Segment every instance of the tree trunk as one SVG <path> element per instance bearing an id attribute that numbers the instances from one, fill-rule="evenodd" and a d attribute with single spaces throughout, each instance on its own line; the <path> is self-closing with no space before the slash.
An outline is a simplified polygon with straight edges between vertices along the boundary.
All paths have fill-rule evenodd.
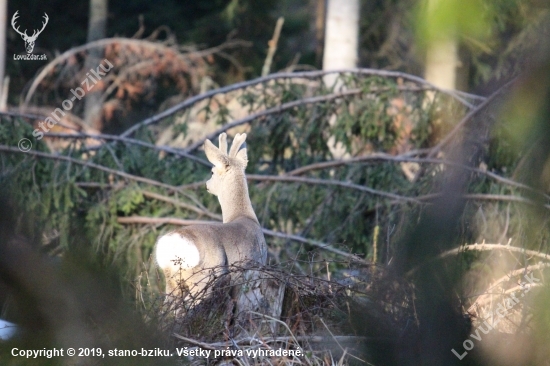
<path id="1" fill-rule="evenodd" d="M 323 58 L 324 42 L 325 31 L 326 15 L 326 0 L 315 0 L 315 64 L 316 67 L 321 68 L 323 63 L 322 62 Z"/>
<path id="2" fill-rule="evenodd" d="M 438 38 L 431 41 L 428 45 L 425 64 L 425 79 L 436 86 L 445 89 L 455 90 L 456 86 L 456 74 L 459 63 L 458 48 L 458 44 L 456 36 L 452 31 L 445 34 L 440 34 Z M 444 0 L 428 0 L 427 5 L 428 16 L 433 17 L 441 16 L 435 13 Z"/>
<path id="3" fill-rule="evenodd" d="M 273 280 L 278 276 L 270 274 L 268 269 L 262 268 L 258 269 L 254 268 L 250 268 L 239 274 L 239 278 L 236 281 L 236 286 L 235 321 L 236 327 L 234 327 L 237 334 L 243 329 L 249 332 L 261 335 L 276 335 L 278 330 L 278 324 L 274 319 L 279 320 L 281 315 L 285 287 L 282 281 Z"/>
<path id="4" fill-rule="evenodd" d="M 0 0 L 0 111 L 6 111 L 7 107 L 7 87 L 4 87 L 5 81 L 4 82 L 5 71 L 6 49 L 6 37 L 7 15 L 7 0 Z"/>
<path id="5" fill-rule="evenodd" d="M 357 65 L 358 52 L 359 16 L 360 4 L 359 0 L 328 0 L 327 9 L 325 31 L 325 40 L 323 60 L 323 70 L 354 69 Z M 335 141 L 335 137 L 331 136 L 327 142 L 328 147 L 335 159 L 346 157 L 346 148 L 340 143 Z M 342 89 L 343 85 L 337 74 L 324 75 L 324 82 L 329 88 L 334 86 L 334 90 Z M 330 117 L 329 123 L 332 127 L 336 122 L 337 116 L 335 114 Z"/>
<path id="6" fill-rule="evenodd" d="M 457 40 L 449 36 L 449 38 L 435 42 L 429 45 L 426 56 L 425 71 L 425 79 L 429 82 L 440 88 L 452 90 L 456 89 L 456 74 L 459 63 Z"/>
<path id="7" fill-rule="evenodd" d="M 89 43 L 106 37 L 106 31 L 108 11 L 108 0 L 90 0 L 89 17 L 87 42 Z M 101 110 L 101 104 L 100 100 L 103 92 L 97 88 L 88 92 L 85 98 L 84 120 L 87 125 L 99 131 L 102 131 Z M 85 66 L 86 70 L 97 68 L 101 61 L 103 56 L 103 49 L 95 48 L 89 51 Z"/>
<path id="8" fill-rule="evenodd" d="M 323 70 L 331 70 L 355 68 L 357 64 L 359 19 L 359 13 L 360 5 L 359 0 L 328 0 L 327 8 L 325 42 L 323 60 Z M 330 75 L 325 78 L 325 81 L 329 86 L 337 80 L 336 75 Z"/>

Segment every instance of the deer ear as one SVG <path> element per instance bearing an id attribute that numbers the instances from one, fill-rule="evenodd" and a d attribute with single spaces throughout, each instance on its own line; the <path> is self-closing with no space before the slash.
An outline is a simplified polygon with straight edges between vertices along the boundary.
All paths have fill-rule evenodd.
<path id="1" fill-rule="evenodd" d="M 227 155 L 222 153 L 210 140 L 206 140 L 204 144 L 204 149 L 208 160 L 215 166 L 220 169 L 227 170 L 229 163 L 229 159 Z"/>

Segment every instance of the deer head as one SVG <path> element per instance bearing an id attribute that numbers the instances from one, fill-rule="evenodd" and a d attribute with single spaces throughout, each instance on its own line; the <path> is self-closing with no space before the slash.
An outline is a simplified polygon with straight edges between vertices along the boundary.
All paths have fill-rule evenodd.
<path id="1" fill-rule="evenodd" d="M 25 43 L 26 52 L 31 53 L 34 48 L 35 42 L 38 36 L 44 29 L 47 24 L 49 19 L 46 13 L 43 16 L 45 20 L 42 24 L 42 29 L 38 30 L 34 30 L 32 36 L 28 36 L 26 33 L 26 29 L 24 32 L 19 31 L 19 25 L 16 29 L 16 20 L 19 16 L 17 10 L 12 18 L 11 24 L 14 30 L 19 34 L 20 34 Z"/>
<path id="2" fill-rule="evenodd" d="M 218 197 L 222 210 L 223 222 L 229 222 L 239 215 L 244 215 L 258 221 L 252 208 L 249 197 L 245 174 L 245 169 L 248 163 L 246 146 L 245 142 L 246 138 L 246 134 L 236 134 L 229 153 L 227 151 L 227 137 L 225 133 L 219 135 L 219 148 L 216 148 L 212 142 L 208 140 L 205 141 L 204 148 L 207 158 L 214 166 L 212 169 L 212 178 L 206 182 L 207 191 Z"/>

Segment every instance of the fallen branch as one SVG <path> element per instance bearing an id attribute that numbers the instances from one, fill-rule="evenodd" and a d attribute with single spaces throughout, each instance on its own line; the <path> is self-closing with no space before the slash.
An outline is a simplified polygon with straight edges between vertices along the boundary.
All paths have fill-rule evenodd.
<path id="1" fill-rule="evenodd" d="M 505 195 L 493 194 L 465 194 L 462 196 L 466 199 L 479 200 L 488 200 L 507 201 L 523 203 L 535 206 L 540 205 L 542 203 L 530 200 L 524 197 L 518 196 Z M 542 206 L 550 210 L 550 204 L 543 204 Z"/>
<path id="2" fill-rule="evenodd" d="M 205 215 L 218 221 L 222 221 L 222 216 L 218 214 L 213 213 L 205 209 L 202 209 L 193 205 L 185 203 L 157 193 L 146 191 L 141 191 L 143 196 L 160 201 L 172 204 L 172 205 L 186 209 L 197 213 L 200 215 Z"/>
<path id="3" fill-rule="evenodd" d="M 105 134 L 91 134 L 80 132 L 74 134 L 60 133 L 48 133 L 43 134 L 47 137 L 81 139 L 89 138 L 99 140 L 108 140 L 121 142 L 140 146 L 152 149 L 158 151 L 160 151 L 187 158 L 203 165 L 210 167 L 213 165 L 205 160 L 190 154 L 189 154 L 182 150 L 173 148 L 166 146 L 159 146 L 140 140 L 113 135 Z M 99 148 L 101 146 L 90 149 L 90 150 Z"/>
<path id="4" fill-rule="evenodd" d="M 115 175 L 119 176 L 123 178 L 164 188 L 174 191 L 179 191 L 178 187 L 170 185 L 146 178 L 137 176 L 99 165 L 88 161 L 84 161 L 61 155 L 55 155 L 43 152 L 35 151 L 31 150 L 26 152 L 22 152 L 17 148 L 4 145 L 0 145 L 0 151 L 22 154 L 55 160 L 65 161 L 71 163 L 98 170 Z"/>
<path id="5" fill-rule="evenodd" d="M 384 153 L 375 153 L 368 155 L 355 157 L 348 159 L 341 159 L 323 162 L 315 163 L 298 168 L 288 172 L 284 175 L 291 176 L 301 175 L 310 171 L 325 169 L 339 166 L 372 161 L 411 162 L 433 164 L 441 164 L 456 167 L 487 176 L 499 182 L 519 188 L 525 189 L 543 196 L 550 199 L 550 196 L 529 186 L 501 176 L 491 172 L 459 163 L 443 159 L 431 158 L 424 158 L 414 157 L 422 154 L 429 153 L 432 149 L 423 149 L 419 150 L 415 150 L 399 155 L 392 155 Z"/>
<path id="6" fill-rule="evenodd" d="M 357 255 L 340 250 L 335 248 L 329 244 L 302 237 L 297 235 L 282 233 L 274 231 L 267 229 L 263 229 L 264 234 L 275 237 L 296 241 L 315 246 L 317 247 L 334 253 L 352 260 L 352 261 L 357 262 L 364 264 L 371 264 L 371 263 L 360 258 Z"/>
<path id="7" fill-rule="evenodd" d="M 419 203 L 430 200 L 441 195 L 438 193 L 431 194 L 415 197 L 408 197 L 377 190 L 356 184 L 341 181 L 312 178 L 289 176 L 273 176 L 249 174 L 246 178 L 252 181 L 274 181 L 304 183 L 343 187 L 357 190 L 399 201 Z M 22 152 L 17 148 L 4 145 L 0 145 L 0 151 L 23 154 L 64 161 L 99 170 L 128 179 L 168 189 L 172 191 L 180 191 L 189 186 L 183 186 L 177 187 L 146 178 L 137 176 L 90 162 L 80 160 L 65 156 L 35 151 Z M 540 205 L 538 203 L 523 197 L 517 196 L 486 194 L 464 194 L 462 198 L 477 200 L 494 200 L 518 202 L 533 205 Z M 199 186 L 205 184 L 203 182 L 192 183 L 193 186 Z M 545 208 L 550 209 L 550 204 L 543 204 Z"/>
<path id="8" fill-rule="evenodd" d="M 204 224 L 208 224 L 219 223 L 218 221 L 196 220 L 185 219 L 171 218 L 157 218 L 137 216 L 131 216 L 129 217 L 117 217 L 117 223 L 124 224 L 145 224 L 162 225 L 167 224 L 184 226 Z"/>
<path id="9" fill-rule="evenodd" d="M 505 245 L 499 243 L 499 244 L 476 243 L 468 245 L 461 246 L 444 252 L 433 258 L 419 265 L 407 272 L 406 276 L 413 275 L 419 268 L 428 264 L 436 260 L 442 259 L 446 257 L 456 255 L 460 253 L 472 250 L 477 251 L 502 250 L 507 250 L 511 252 L 515 252 L 525 254 L 532 257 L 537 257 L 550 262 L 550 254 L 526 249 L 513 246 L 510 245 L 511 240 Z"/>
<path id="10" fill-rule="evenodd" d="M 214 350 L 216 350 L 219 349 L 206 343 L 201 342 L 193 339 L 182 336 L 176 333 L 173 333 L 172 335 L 177 338 L 187 342 L 195 345 L 202 348 L 203 349 Z"/>
<path id="11" fill-rule="evenodd" d="M 305 98 L 282 104 L 247 116 L 243 118 L 224 125 L 215 131 L 204 137 L 198 140 L 184 150 L 187 154 L 202 146 L 207 139 L 211 140 L 213 139 L 223 132 L 240 125 L 250 122 L 254 120 L 271 114 L 275 114 L 303 105 L 327 101 L 353 95 L 360 94 L 364 91 L 360 89 L 349 89 L 341 92 L 320 96 Z"/>
<path id="12" fill-rule="evenodd" d="M 242 89 L 277 79 L 288 79 L 299 78 L 310 79 L 319 78 L 327 74 L 340 73 L 347 73 L 363 75 L 372 75 L 386 77 L 399 78 L 426 86 L 431 89 L 450 96 L 458 100 L 469 108 L 473 108 L 472 104 L 465 100 L 462 96 L 466 96 L 472 99 L 480 99 L 480 96 L 472 96 L 457 92 L 441 89 L 421 78 L 416 76 L 400 72 L 372 69 L 344 69 L 340 70 L 315 71 L 299 72 L 276 73 L 248 81 L 233 84 L 198 95 L 192 97 L 158 114 L 137 123 L 120 135 L 127 138 L 140 128 L 156 123 L 177 112 L 203 100 L 211 98 L 218 94 L 224 94 L 235 90 Z"/>
<path id="13" fill-rule="evenodd" d="M 488 171 L 475 168 L 459 163 L 442 159 L 432 158 L 420 158 L 413 156 L 427 153 L 432 149 L 423 149 L 421 150 L 416 150 L 400 155 L 392 155 L 384 153 L 374 153 L 370 155 L 356 157 L 349 159 L 342 159 L 316 163 L 301 167 L 286 173 L 280 177 L 297 176 L 310 171 L 325 169 L 344 165 L 374 161 L 410 162 L 434 164 L 442 164 L 459 168 L 487 176 L 502 183 L 519 188 L 525 189 L 543 196 L 550 200 L 550 196 L 529 186 L 498 175 Z M 135 139 L 106 134 L 91 134 L 79 132 L 75 134 L 57 133 L 45 133 L 44 135 L 48 137 L 67 138 L 81 139 L 88 138 L 100 140 L 111 140 L 141 146 L 187 158 L 203 165 L 211 167 L 211 164 L 205 160 L 192 155 L 185 151 L 180 149 L 176 149 L 166 146 L 159 146 Z M 468 198 L 477 199 L 489 199 L 494 200 L 499 199 L 527 203 L 534 203 L 526 199 L 520 197 L 512 198 L 513 196 L 470 194 Z M 389 197 L 402 200 L 403 196 Z M 253 175 L 256 177 L 267 177 L 265 176 Z M 550 209 L 550 204 L 544 206 Z M 374 189 L 372 194 L 377 194 Z M 256 178 L 252 180 L 264 180 Z"/>
<path id="14" fill-rule="evenodd" d="M 473 194 L 464 194 L 461 196 L 463 199 L 474 200 L 504 201 L 522 203 L 534 206 L 541 205 L 541 203 L 530 200 L 524 197 L 511 195 L 487 194 Z M 441 196 L 441 193 L 432 193 L 416 197 L 417 200 L 422 201 L 429 201 Z M 550 210 L 550 204 L 543 204 L 542 207 Z"/>
<path id="15" fill-rule="evenodd" d="M 18 112 L 10 111 L 0 111 L 0 115 L 11 117 L 18 117 L 30 120 L 42 120 L 42 121 L 51 116 L 43 114 L 27 113 Z M 78 131 L 75 127 L 71 126 L 69 126 L 60 121 L 57 121 L 56 124 L 64 128 L 75 131 Z"/>
<path id="16" fill-rule="evenodd" d="M 247 179 L 255 181 L 274 181 L 289 182 L 304 183 L 334 186 L 338 186 L 346 188 L 353 189 L 384 197 L 408 202 L 421 203 L 421 201 L 416 198 L 403 196 L 374 189 L 357 184 L 333 180 L 301 177 L 289 176 L 278 176 L 264 175 L 248 174 Z"/>

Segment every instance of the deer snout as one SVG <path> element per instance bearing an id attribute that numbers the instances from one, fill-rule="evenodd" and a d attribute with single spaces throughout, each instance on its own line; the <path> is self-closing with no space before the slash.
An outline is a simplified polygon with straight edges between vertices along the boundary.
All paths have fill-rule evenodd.
<path id="1" fill-rule="evenodd" d="M 206 187 L 208 192 L 213 195 L 217 196 L 220 191 L 220 186 L 224 187 L 223 186 L 223 182 L 221 182 L 221 178 L 217 175 L 213 174 L 210 179 L 206 182 Z"/>

